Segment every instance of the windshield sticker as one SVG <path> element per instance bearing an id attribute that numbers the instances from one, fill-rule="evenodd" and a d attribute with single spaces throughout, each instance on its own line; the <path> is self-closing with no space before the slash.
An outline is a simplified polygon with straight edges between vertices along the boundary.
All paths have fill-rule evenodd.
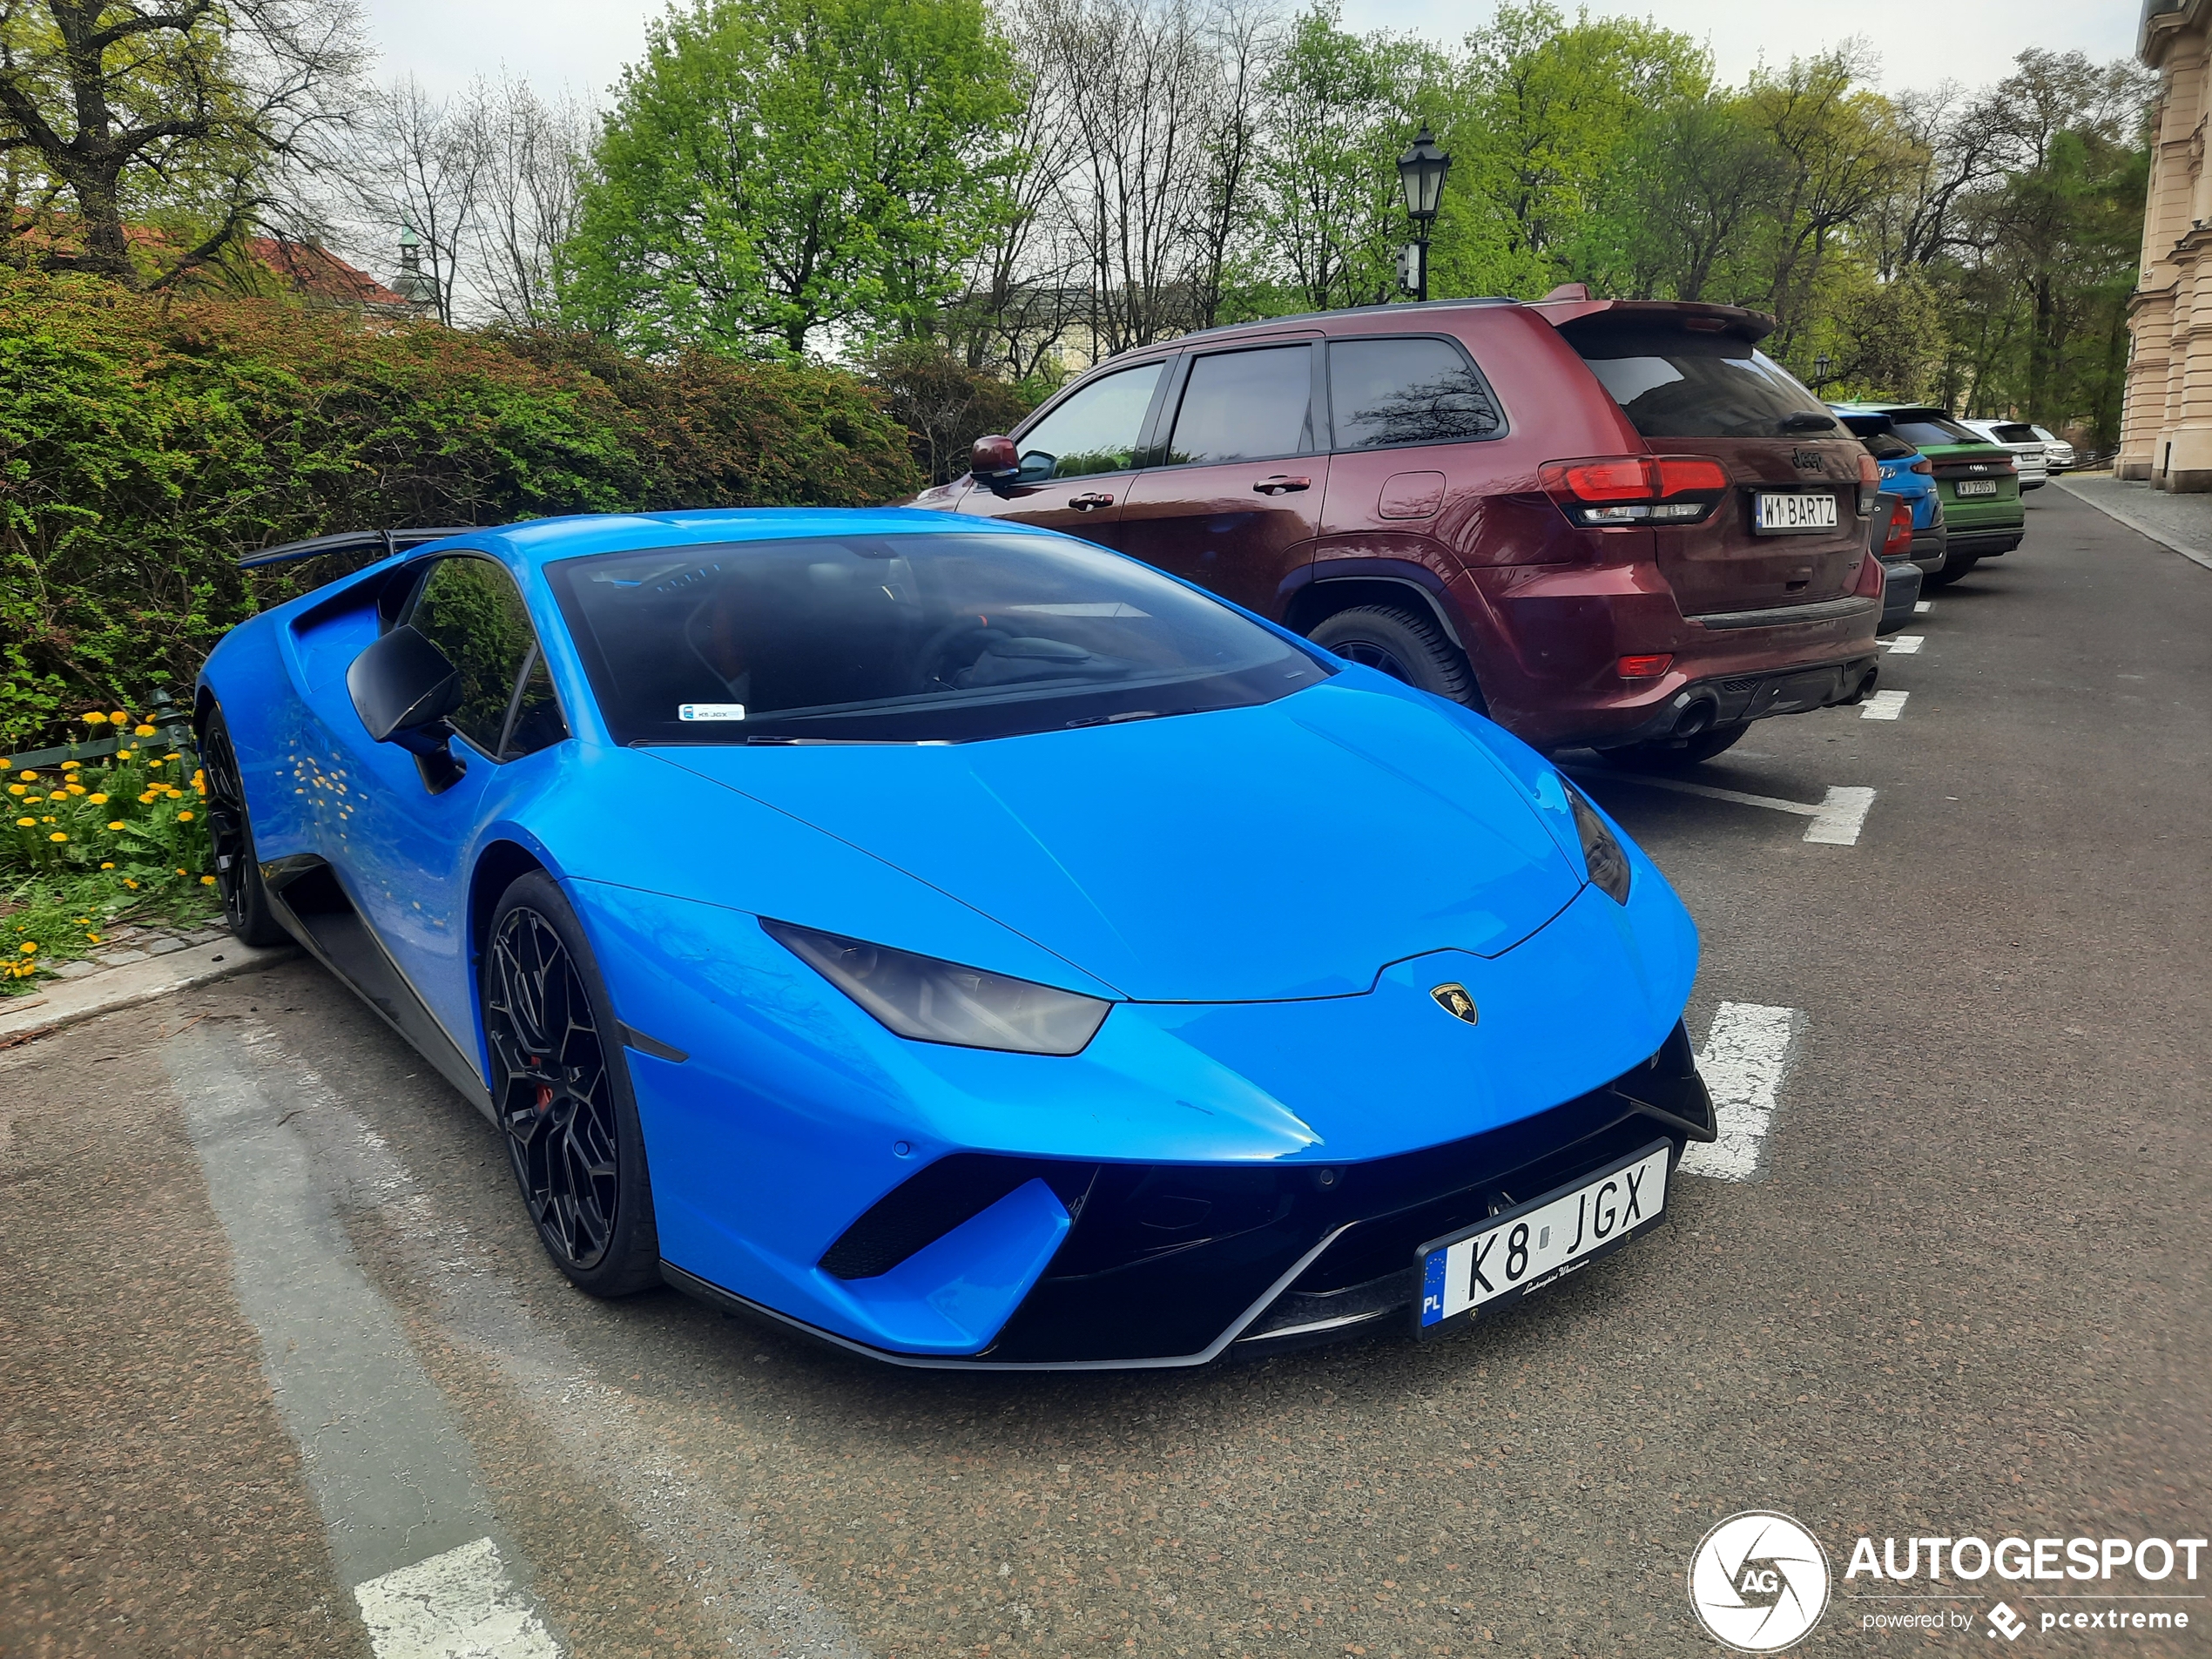
<path id="1" fill-rule="evenodd" d="M 726 722 L 743 721 L 746 717 L 745 706 L 742 704 L 728 703 L 686 703 L 679 705 L 678 718 L 685 722 Z"/>

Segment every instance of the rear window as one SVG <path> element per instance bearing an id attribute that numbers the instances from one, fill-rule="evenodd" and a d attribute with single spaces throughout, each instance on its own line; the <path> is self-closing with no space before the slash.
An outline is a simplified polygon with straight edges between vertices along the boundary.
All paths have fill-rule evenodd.
<path id="1" fill-rule="evenodd" d="M 1567 325 L 1561 331 L 1622 408 L 1638 432 L 1647 438 L 1784 437 L 1839 432 L 1838 421 L 1810 391 L 1778 364 L 1741 339 L 1647 325 L 1607 323 L 1600 317 Z"/>
<path id="2" fill-rule="evenodd" d="M 1992 429 L 1998 441 L 2007 444 L 2040 442 L 2034 429 L 2027 424 L 1994 424 Z"/>
<path id="3" fill-rule="evenodd" d="M 905 742 L 970 740 L 1265 703 L 1327 678 L 1316 658 L 1231 608 L 1135 563 L 1070 539 L 979 532 L 814 537 L 610 554 L 554 562 L 545 570 L 609 727 L 618 743 L 719 745 L 799 740 Z"/>
<path id="4" fill-rule="evenodd" d="M 1862 439 L 1864 445 L 1878 461 L 1895 461 L 1913 457 L 1917 453 L 1911 445 L 1889 434 L 1877 434 Z"/>
<path id="5" fill-rule="evenodd" d="M 1987 444 L 1987 440 L 1955 421 L 1932 412 L 1919 412 L 1892 415 L 1893 430 L 1901 437 L 1919 448 L 1966 444 Z"/>

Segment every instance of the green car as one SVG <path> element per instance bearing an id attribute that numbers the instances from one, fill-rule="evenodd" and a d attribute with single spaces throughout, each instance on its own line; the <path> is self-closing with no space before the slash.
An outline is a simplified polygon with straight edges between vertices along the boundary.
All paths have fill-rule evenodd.
<path id="1" fill-rule="evenodd" d="M 1919 450 L 1931 466 L 1947 533 L 1946 563 L 1924 579 L 1927 587 L 1947 585 L 1968 573 L 1981 558 L 1999 556 L 2018 548 L 2025 535 L 2025 514 L 2016 464 L 2011 451 L 1975 434 L 1940 408 L 1904 404 L 1831 404 L 1838 415 L 1887 415 L 1896 435 Z"/>

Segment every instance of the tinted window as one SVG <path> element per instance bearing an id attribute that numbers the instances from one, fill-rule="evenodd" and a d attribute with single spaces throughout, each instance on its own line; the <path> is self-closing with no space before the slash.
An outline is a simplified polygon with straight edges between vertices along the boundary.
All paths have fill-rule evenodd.
<path id="1" fill-rule="evenodd" d="M 1834 415 L 1786 370 L 1740 339 L 1669 328 L 1592 323 L 1565 327 L 1561 331 L 1622 408 L 1637 431 L 1645 437 L 1749 437 L 1842 434 Z"/>
<path id="2" fill-rule="evenodd" d="M 1911 445 L 1889 434 L 1877 434 L 1863 438 L 1863 444 L 1878 461 L 1886 462 L 1907 459 L 1915 455 L 1916 452 Z"/>
<path id="3" fill-rule="evenodd" d="M 2033 428 L 2023 424 L 1998 424 L 1991 428 L 1994 435 L 2000 442 L 2007 444 L 2033 443 L 2040 441 Z"/>
<path id="4" fill-rule="evenodd" d="M 1988 441 L 1956 422 L 1932 412 L 1919 411 L 1906 415 L 1892 415 L 1892 428 L 1900 437 L 1919 448 L 1962 444 L 1986 444 Z"/>
<path id="5" fill-rule="evenodd" d="M 1266 702 L 1325 677 L 1313 658 L 1221 604 L 1116 555 L 1062 538 L 980 532 L 788 540 L 593 556 L 555 563 L 547 572 L 610 729 L 620 742 L 905 741 L 975 739 Z"/>
<path id="6" fill-rule="evenodd" d="M 462 705 L 449 720 L 462 737 L 488 755 L 508 759 L 568 736 L 522 597 L 505 570 L 488 559 L 464 556 L 442 559 L 432 567 L 406 620 L 439 647 L 461 672 Z M 516 736 L 509 737 L 510 716 L 516 719 Z"/>
<path id="7" fill-rule="evenodd" d="M 1465 442 L 1492 435 L 1501 425 L 1494 401 L 1471 363 L 1449 342 L 1431 338 L 1338 341 L 1329 347 L 1331 403 L 1337 448 L 1352 449 L 1404 444 Z"/>
<path id="8" fill-rule="evenodd" d="M 1144 416 L 1165 365 L 1155 362 L 1116 372 L 1077 390 L 1021 439 L 1022 477 L 1029 482 L 1129 469 L 1133 464 Z"/>
<path id="9" fill-rule="evenodd" d="M 1312 347 L 1292 346 L 1199 356 L 1192 364 L 1175 421 L 1167 459 L 1169 464 L 1223 462 L 1310 452 L 1314 447 L 1312 413 Z"/>

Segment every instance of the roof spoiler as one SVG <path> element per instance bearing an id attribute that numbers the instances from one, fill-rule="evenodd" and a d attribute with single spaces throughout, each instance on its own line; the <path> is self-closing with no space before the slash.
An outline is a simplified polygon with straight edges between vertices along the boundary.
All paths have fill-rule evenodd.
<path id="1" fill-rule="evenodd" d="M 464 526 L 421 529 L 365 530 L 339 532 L 284 544 L 238 559 L 236 567 L 243 570 L 302 561 L 327 555 L 372 553 L 381 559 L 425 543 L 471 533 L 479 527 Z"/>
<path id="2" fill-rule="evenodd" d="M 1857 437 L 1865 438 L 1892 434 L 1895 428 L 1892 416 L 1885 413 L 1848 413 L 1830 409 L 1837 416 L 1846 428 Z"/>

